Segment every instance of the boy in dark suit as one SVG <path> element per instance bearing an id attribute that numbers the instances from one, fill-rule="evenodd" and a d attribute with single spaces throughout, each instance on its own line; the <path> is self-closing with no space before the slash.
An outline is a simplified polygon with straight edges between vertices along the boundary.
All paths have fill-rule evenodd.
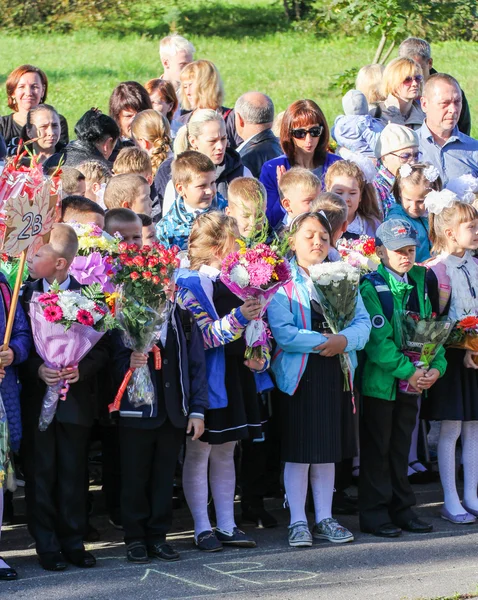
<path id="1" fill-rule="evenodd" d="M 33 347 L 29 358 L 21 370 L 22 389 L 22 409 L 24 424 L 24 446 L 28 527 L 35 542 L 40 563 L 44 569 L 53 571 L 62 570 L 68 566 L 65 560 L 79 567 L 93 567 L 96 562 L 94 557 L 85 550 L 83 542 L 87 520 L 87 499 L 85 485 L 87 474 L 87 455 L 90 433 L 96 414 L 97 406 L 95 389 L 97 372 L 106 364 L 108 357 L 108 345 L 103 338 L 77 366 L 59 370 L 47 368 Z M 26 283 L 22 291 L 22 303 L 28 314 L 28 305 L 34 292 L 47 292 L 55 280 L 63 290 L 80 290 L 80 284 L 67 272 L 77 252 L 78 242 L 75 231 L 67 224 L 55 224 L 52 230 L 49 243 L 41 247 L 28 263 L 29 271 L 34 281 Z M 43 399 L 48 385 L 54 385 L 63 379 L 71 385 L 65 401 L 60 401 L 53 421 L 44 432 L 39 431 L 38 424 Z"/>

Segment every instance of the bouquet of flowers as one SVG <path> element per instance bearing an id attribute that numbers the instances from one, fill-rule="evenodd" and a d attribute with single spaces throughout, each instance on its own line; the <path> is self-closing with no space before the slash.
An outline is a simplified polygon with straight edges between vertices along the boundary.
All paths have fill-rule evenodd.
<path id="1" fill-rule="evenodd" d="M 430 318 L 420 318 L 419 314 L 409 311 L 405 311 L 402 316 L 401 323 L 402 353 L 409 358 L 416 367 L 421 369 L 428 370 L 439 349 L 445 344 L 453 329 L 454 321 L 446 317 L 437 318 L 434 312 Z M 402 393 L 413 395 L 419 394 L 409 383 L 407 380 L 400 380 L 398 386 L 398 390 Z"/>
<path id="2" fill-rule="evenodd" d="M 356 308 L 360 276 L 360 270 L 347 263 L 339 262 L 313 264 L 309 269 L 310 277 L 326 320 L 333 333 L 337 334 L 350 325 L 354 317 Z M 342 369 L 345 379 L 345 391 L 353 391 L 350 357 L 346 353 L 339 355 Z"/>
<path id="3" fill-rule="evenodd" d="M 456 323 L 448 341 L 448 345 L 451 347 L 475 351 L 478 352 L 478 317 L 470 315 L 465 317 Z M 478 357 L 474 356 L 473 359 L 476 364 L 478 364 Z"/>
<path id="4" fill-rule="evenodd" d="M 380 260 L 376 254 L 375 243 L 374 239 L 363 234 L 359 239 L 353 240 L 348 240 L 342 237 L 337 244 L 337 248 L 343 260 L 352 266 L 360 269 L 362 274 L 376 270 Z"/>
<path id="5" fill-rule="evenodd" d="M 221 271 L 221 280 L 227 288 L 242 300 L 252 297 L 259 299 L 262 306 L 261 316 L 249 322 L 245 330 L 246 350 L 245 359 L 263 359 L 264 349 L 267 345 L 270 334 L 266 325 L 262 318 L 275 292 L 291 280 L 291 273 L 289 263 L 280 253 L 277 246 L 273 245 L 269 246 L 264 243 L 259 243 L 249 249 L 243 241 L 239 241 L 240 250 L 232 253 L 224 260 Z"/>
<path id="6" fill-rule="evenodd" d="M 173 246 L 169 250 L 155 242 L 152 247 L 146 246 L 140 250 L 137 245 L 120 242 L 118 246 L 119 254 L 113 265 L 116 271 L 112 278 L 117 287 L 115 294 L 115 314 L 122 333 L 123 341 L 126 346 L 136 352 L 148 353 L 153 349 L 155 357 L 155 368 L 159 370 L 161 366 L 161 359 L 159 350 L 155 344 L 161 338 L 165 339 L 167 322 L 171 307 L 173 276 L 175 269 L 179 267 L 178 248 Z M 128 370 L 113 403 L 109 407 L 110 412 L 119 410 L 122 397 L 127 389 L 130 401 L 135 406 L 152 405 L 154 400 L 154 388 L 151 379 L 148 364 L 141 368 Z"/>
<path id="7" fill-rule="evenodd" d="M 70 268 L 70 273 L 83 285 L 90 285 L 94 283 L 99 283 L 104 292 L 111 293 L 114 291 L 114 286 L 111 282 L 111 278 L 113 274 L 113 257 L 118 251 L 118 239 L 109 235 L 96 225 L 92 224 L 87 224 L 71 223 L 78 236 L 79 247 L 78 254 L 73 261 Z"/>
<path id="8" fill-rule="evenodd" d="M 104 297 L 100 286 L 96 284 L 82 289 L 81 293 L 69 290 L 62 291 L 55 283 L 48 293 L 35 293 L 30 304 L 30 315 L 33 337 L 36 350 L 45 363 L 47 367 L 60 370 L 70 366 L 76 366 L 98 342 L 107 330 L 115 327 L 115 321 L 102 301 Z M 39 424 L 40 431 L 45 431 L 53 420 L 59 400 L 65 400 L 70 386 L 66 381 L 53 386 L 49 386 L 43 400 Z"/>

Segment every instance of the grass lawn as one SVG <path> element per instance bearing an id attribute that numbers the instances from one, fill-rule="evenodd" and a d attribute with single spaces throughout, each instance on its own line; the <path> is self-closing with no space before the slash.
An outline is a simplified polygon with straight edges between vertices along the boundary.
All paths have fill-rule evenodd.
<path id="1" fill-rule="evenodd" d="M 233 106 L 237 97 L 244 91 L 255 89 L 271 95 L 279 112 L 297 98 L 312 98 L 323 108 L 330 124 L 341 111 L 339 92 L 329 92 L 328 87 L 334 75 L 355 66 L 359 67 L 372 61 L 375 43 L 364 38 L 318 40 L 313 34 L 289 30 L 279 23 L 253 29 L 254 37 L 248 37 L 243 21 L 234 26 L 234 9 L 226 14 L 229 20 L 222 30 L 213 29 L 214 35 L 188 35 L 197 50 L 196 58 L 210 58 L 218 67 L 224 80 L 226 92 L 226 105 Z M 125 80 L 136 80 L 142 83 L 162 72 L 158 52 L 159 37 L 143 37 L 136 33 L 123 36 L 102 36 L 93 31 L 84 31 L 69 35 L 13 36 L 0 35 L 0 84 L 3 88 L 6 77 L 13 68 L 23 63 L 31 63 L 44 69 L 49 77 L 50 91 L 48 99 L 68 120 L 71 132 L 75 123 L 84 111 L 95 106 L 107 111 L 109 95 L 116 84 Z M 478 74 L 474 65 L 478 63 L 478 44 L 463 42 L 433 43 L 434 66 L 440 70 L 451 73 L 461 82 L 470 102 L 474 136 L 478 137 Z M 2 93 L 0 105 L 0 114 L 7 114 L 6 98 Z M 245 13 L 252 2 L 245 2 L 241 9 Z M 201 31 L 208 32 L 206 20 Z"/>

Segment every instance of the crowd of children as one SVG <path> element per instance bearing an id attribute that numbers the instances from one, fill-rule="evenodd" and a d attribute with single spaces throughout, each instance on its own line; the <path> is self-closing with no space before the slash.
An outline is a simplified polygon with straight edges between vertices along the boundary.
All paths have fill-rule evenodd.
<path id="1" fill-rule="evenodd" d="M 60 223 L 54 224 L 49 242 L 31 256 L 9 347 L 0 352 L 1 392 L 7 414 L 9 443 L 0 445 L 18 455 L 24 471 L 28 529 L 43 569 L 59 572 L 71 564 L 88 569 L 97 561 L 84 545 L 88 527 L 88 451 L 95 423 L 102 429 L 103 487 L 111 524 L 123 529 L 128 561 L 179 560 L 179 553 L 166 541 L 173 522 L 173 492 L 179 456 L 184 452 L 181 486 L 194 523 L 194 543 L 200 551 L 217 552 L 225 546 L 254 547 L 258 541 L 239 527 L 233 507 L 238 483 L 242 489 L 242 519 L 269 527 L 278 523 L 264 506 L 266 475 L 277 468 L 290 514 L 288 542 L 291 547 L 311 546 L 314 538 L 336 543 L 352 542 L 355 534 L 333 518 L 334 493 L 342 492 L 341 473 L 359 474 L 358 510 L 360 531 L 383 537 L 397 537 L 403 530 L 425 534 L 433 528 L 414 514 L 415 497 L 408 475 L 418 461 L 416 453 L 418 418 L 441 422 L 437 454 L 444 499 L 441 517 L 457 524 L 475 523 L 478 513 L 478 367 L 473 350 L 441 348 L 426 369 L 402 353 L 399 315 L 408 310 L 423 318 L 445 314 L 455 321 L 478 313 L 478 212 L 471 200 L 442 189 L 442 181 L 435 166 L 409 159 L 384 168 L 380 157 L 415 146 L 416 133 L 401 126 L 379 126 L 368 114 L 365 98 L 358 92 L 345 97 L 345 117 L 336 123 L 335 134 L 352 125 L 361 131 L 355 142 L 380 159 L 373 180 L 362 160 L 329 158 L 325 174 L 300 167 L 276 170 L 280 203 L 273 208 L 280 217 L 273 228 L 266 221 L 268 202 L 265 186 L 235 161 L 238 155 L 227 147 L 226 122 L 216 110 L 199 110 L 177 133 L 171 179 L 163 196 L 155 195 L 153 178 L 169 155 L 170 127 L 165 117 L 150 109 L 136 115 L 130 127 L 136 145 L 121 149 L 112 167 L 94 158 L 62 169 L 63 198 Z M 156 242 L 180 248 L 181 266 L 175 275 L 176 291 L 164 334 L 157 343 L 162 357 L 161 369 L 156 368 L 154 354 L 129 350 L 116 330 L 108 334 L 77 364 L 60 370 L 46 365 L 34 349 L 29 322 L 29 306 L 34 292 L 48 292 L 55 281 L 62 290 L 82 290 L 69 270 L 79 248 L 73 224 L 93 225 L 140 248 Z M 292 280 L 276 292 L 266 312 L 272 341 L 262 359 L 244 358 L 246 326 L 263 314 L 258 298 L 238 299 L 219 278 L 222 264 L 238 243 L 267 230 L 268 243 L 287 243 Z M 319 264 L 340 261 L 339 240 L 357 241 L 374 239 L 378 268 L 363 275 L 354 316 L 348 326 L 334 333 L 312 282 L 311 269 Z M 155 393 L 152 406 L 140 405 L 125 392 L 116 423 L 107 418 L 107 408 L 129 369 L 148 366 Z M 45 389 L 64 380 L 70 389 L 47 430 L 39 431 L 38 420 Z M 0 334 L 4 332 L 12 294 L 2 274 L 0 278 Z M 455 452 L 461 435 L 465 491 L 462 500 L 456 487 Z M 13 488 L 12 453 L 1 457 L 3 489 Z M 310 530 L 306 510 L 309 481 L 314 508 L 314 524 Z M 16 570 L 0 560 L 0 579 L 16 578 Z M 354 378 L 351 389 L 344 384 L 343 354 Z M 397 383 L 406 379 L 414 393 L 403 393 Z M 208 505 L 212 496 L 214 520 Z M 240 471 L 237 449 L 241 445 Z"/>

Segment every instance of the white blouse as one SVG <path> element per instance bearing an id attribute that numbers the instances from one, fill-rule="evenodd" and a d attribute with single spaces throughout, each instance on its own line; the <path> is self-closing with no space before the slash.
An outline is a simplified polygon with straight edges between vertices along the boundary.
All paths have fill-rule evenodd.
<path id="1" fill-rule="evenodd" d="M 447 275 L 450 279 L 452 293 L 451 294 L 451 299 L 449 315 L 451 319 L 460 320 L 469 315 L 478 315 L 478 263 L 467 250 L 462 258 L 452 255 L 445 255 L 444 260 Z"/>

